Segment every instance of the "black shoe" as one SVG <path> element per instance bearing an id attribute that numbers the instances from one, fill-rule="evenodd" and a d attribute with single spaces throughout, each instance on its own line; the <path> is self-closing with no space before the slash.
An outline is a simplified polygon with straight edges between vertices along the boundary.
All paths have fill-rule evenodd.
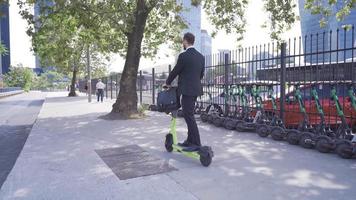
<path id="1" fill-rule="evenodd" d="M 186 140 L 182 143 L 178 143 L 178 145 L 184 147 L 188 147 L 192 146 L 192 144 Z"/>

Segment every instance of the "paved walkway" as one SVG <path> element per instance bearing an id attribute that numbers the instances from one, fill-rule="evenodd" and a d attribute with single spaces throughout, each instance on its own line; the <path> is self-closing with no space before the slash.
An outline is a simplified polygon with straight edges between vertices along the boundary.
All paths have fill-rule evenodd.
<path id="1" fill-rule="evenodd" d="M 42 104 L 44 100 L 44 94 L 39 92 L 31 92 L 29 93 L 18 94 L 18 95 L 0 99 L 0 188 L 6 179 L 8 175 L 13 167 L 24 145 L 34 123 L 41 108 Z"/>
<path id="2" fill-rule="evenodd" d="M 199 122 L 203 143 L 211 145 L 216 153 L 211 167 L 205 168 L 198 162 L 177 154 L 166 153 L 163 144 L 164 137 L 168 130 L 170 118 L 164 114 L 149 112 L 147 118 L 139 120 L 109 121 L 98 119 L 99 116 L 110 111 L 112 102 L 87 104 L 85 97 L 72 98 L 64 97 L 65 93 L 49 93 L 47 98 L 21 154 L 0 192 L 0 199 L 135 199 L 139 200 L 148 199 L 188 199 L 226 199 L 257 200 L 311 199 L 315 200 L 338 199 L 352 200 L 356 197 L 356 160 L 342 160 L 335 155 L 324 154 L 290 145 L 284 142 L 276 142 L 269 138 L 261 138 L 252 133 L 239 133 L 235 131 L 228 131 Z M 99 149 L 124 146 L 130 144 L 137 144 L 154 155 L 165 160 L 179 170 L 167 173 L 125 180 L 119 180 L 100 158 L 94 150 Z M 183 120 L 178 121 L 178 133 L 185 133 L 186 129 Z"/>

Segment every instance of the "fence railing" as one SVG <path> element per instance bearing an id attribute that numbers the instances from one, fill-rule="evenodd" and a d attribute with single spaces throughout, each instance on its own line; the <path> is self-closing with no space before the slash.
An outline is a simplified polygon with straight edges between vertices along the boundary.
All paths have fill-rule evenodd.
<path id="1" fill-rule="evenodd" d="M 311 93 L 312 88 L 315 88 L 326 117 L 326 124 L 339 123 L 335 103 L 331 99 L 331 90 L 335 88 L 342 108 L 349 124 L 356 128 L 356 111 L 350 100 L 350 86 L 356 87 L 356 50 L 355 29 L 353 25 L 349 31 L 345 29 L 308 35 L 303 37 L 293 38 L 283 43 L 275 42 L 213 54 L 205 57 L 205 75 L 202 81 L 204 95 L 198 98 L 198 102 L 205 108 L 210 104 L 218 104 L 225 112 L 232 112 L 232 109 L 242 109 L 240 103 L 232 98 L 229 92 L 234 89 L 242 89 L 247 95 L 250 109 L 255 110 L 256 106 L 251 95 L 252 88 L 258 87 L 266 112 L 278 115 L 288 126 L 296 126 L 302 120 L 301 105 L 305 109 L 311 122 L 316 124 L 320 121 L 315 101 Z M 162 70 L 158 73 L 154 67 L 151 72 L 140 70 L 137 79 L 137 88 L 139 104 L 155 104 L 159 86 L 163 84 L 171 70 L 171 66 L 167 66 L 166 70 Z M 120 74 L 101 78 L 106 85 L 105 96 L 112 99 L 118 97 Z M 271 97 L 275 98 L 277 103 L 276 109 L 271 106 Z M 296 98 L 297 87 L 302 99 L 301 104 Z M 91 84 L 94 91 L 97 79 L 93 79 Z M 83 91 L 83 82 L 79 88 Z"/>

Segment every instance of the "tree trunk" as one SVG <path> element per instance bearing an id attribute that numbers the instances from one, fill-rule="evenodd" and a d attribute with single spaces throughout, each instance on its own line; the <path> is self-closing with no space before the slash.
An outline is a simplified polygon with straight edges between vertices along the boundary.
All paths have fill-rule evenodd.
<path id="1" fill-rule="evenodd" d="M 130 118 L 133 114 L 137 114 L 137 96 L 136 85 L 138 69 L 141 55 L 141 46 L 144 34 L 144 31 L 149 12 L 145 4 L 145 0 L 137 0 L 137 7 L 135 13 L 135 19 L 134 26 L 132 30 L 128 35 L 128 45 L 125 64 L 124 67 L 120 82 L 120 89 L 119 94 L 116 101 L 113 105 L 113 108 L 110 115 L 115 118 Z"/>
<path id="2" fill-rule="evenodd" d="M 77 71 L 78 71 L 76 66 L 75 65 L 73 70 L 72 77 L 70 88 L 70 91 L 68 95 L 69 97 L 73 97 L 77 96 L 75 89 L 76 89 L 76 81 Z"/>

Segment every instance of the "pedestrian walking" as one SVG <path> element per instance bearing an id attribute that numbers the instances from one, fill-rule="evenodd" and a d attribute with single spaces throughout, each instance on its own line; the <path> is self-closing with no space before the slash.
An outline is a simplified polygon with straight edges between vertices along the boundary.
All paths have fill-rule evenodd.
<path id="1" fill-rule="evenodd" d="M 102 81 L 103 80 L 99 79 L 97 85 L 96 83 L 97 97 L 97 101 L 98 103 L 100 98 L 101 102 L 103 102 L 104 93 L 105 85 Z"/>

